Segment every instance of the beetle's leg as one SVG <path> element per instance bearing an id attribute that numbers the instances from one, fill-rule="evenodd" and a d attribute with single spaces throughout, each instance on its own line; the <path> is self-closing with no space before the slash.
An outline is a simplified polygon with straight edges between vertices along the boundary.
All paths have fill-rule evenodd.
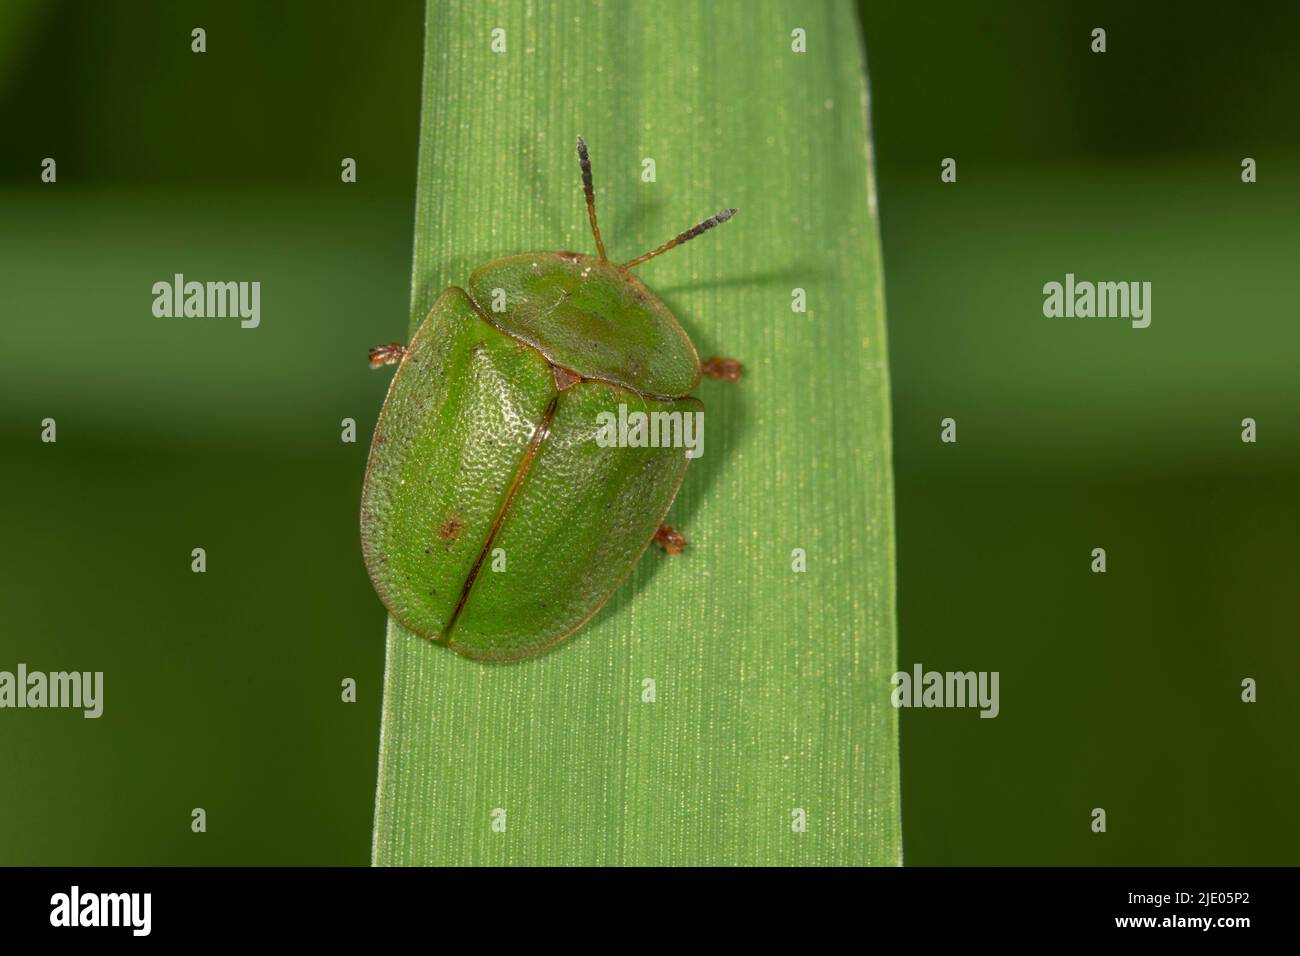
<path id="1" fill-rule="evenodd" d="M 684 536 L 669 525 L 660 525 L 655 533 L 654 542 L 662 547 L 668 555 L 675 556 L 681 554 L 687 543 Z"/>
<path id="2" fill-rule="evenodd" d="M 714 379 L 735 382 L 740 378 L 743 370 L 742 364 L 738 360 L 727 358 L 711 357 L 702 364 L 702 371 L 705 376 Z"/>
<path id="3" fill-rule="evenodd" d="M 369 352 L 369 364 L 372 369 L 377 369 L 384 365 L 399 363 L 409 351 L 402 343 L 392 343 L 371 348 Z"/>

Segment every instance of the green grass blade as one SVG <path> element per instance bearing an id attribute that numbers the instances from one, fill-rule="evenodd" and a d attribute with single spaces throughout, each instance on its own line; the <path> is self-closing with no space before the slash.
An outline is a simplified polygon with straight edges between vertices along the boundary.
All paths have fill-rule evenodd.
<path id="1" fill-rule="evenodd" d="M 504 254 L 533 250 L 592 249 L 572 144 L 580 132 L 591 146 L 603 236 L 613 259 L 630 260 L 719 208 L 739 206 L 737 219 L 638 270 L 676 313 L 704 356 L 736 356 L 746 364 L 740 384 L 705 382 L 706 442 L 669 516 L 691 542 L 680 559 L 652 549 L 592 624 L 548 656 L 503 666 L 475 664 L 389 625 L 374 851 L 379 864 L 894 864 L 900 860 L 897 718 L 889 703 L 889 676 L 895 669 L 893 504 L 883 294 L 866 114 L 865 69 L 855 11 L 849 3 L 553 3 L 431 3 L 428 10 L 412 307 L 413 329 L 445 286 L 464 283 L 473 267 Z M 793 29 L 807 31 L 807 53 L 791 52 Z M 807 313 L 790 308 L 795 288 L 807 290 Z M 807 573 L 792 572 L 793 549 L 806 551 Z M 506 53 L 491 52 L 495 28 L 505 30 Z M 642 181 L 644 159 L 654 159 L 656 182 Z M 806 812 L 806 833 L 792 829 L 795 809 Z M 643 701 L 646 678 L 654 680 L 655 702 Z M 496 810 L 505 810 L 505 832 L 492 828 Z"/>

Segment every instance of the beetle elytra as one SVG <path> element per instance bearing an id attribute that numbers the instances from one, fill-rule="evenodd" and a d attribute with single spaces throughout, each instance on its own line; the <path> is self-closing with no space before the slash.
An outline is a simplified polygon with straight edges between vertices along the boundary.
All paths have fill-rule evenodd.
<path id="1" fill-rule="evenodd" d="M 371 349 L 371 367 L 397 363 L 373 437 L 361 499 L 362 548 L 369 575 L 385 607 L 406 628 L 474 659 L 501 661 L 534 656 L 574 633 L 597 612 L 654 540 L 672 555 L 685 547 L 684 536 L 663 523 L 689 463 L 682 447 L 608 447 L 597 440 L 599 416 L 621 411 L 696 413 L 704 407 L 692 394 L 702 376 L 736 381 L 742 369 L 734 359 L 700 360 L 689 337 L 666 306 L 629 270 L 733 217 L 727 208 L 644 255 L 619 265 L 608 260 L 597 222 L 589 156 L 580 136 L 577 145 L 588 215 L 598 255 L 563 252 L 519 254 L 491 261 L 472 273 L 465 289 L 450 287 L 440 296 L 410 342 Z"/>

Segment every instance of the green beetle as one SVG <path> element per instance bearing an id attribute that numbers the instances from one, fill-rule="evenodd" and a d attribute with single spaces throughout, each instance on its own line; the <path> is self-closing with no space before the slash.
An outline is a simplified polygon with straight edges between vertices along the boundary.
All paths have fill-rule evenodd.
<path id="1" fill-rule="evenodd" d="M 669 422 L 703 410 L 692 393 L 703 375 L 735 382 L 742 369 L 731 358 L 700 362 L 692 342 L 666 306 L 629 270 L 731 218 L 737 210 L 725 209 L 652 251 L 619 266 L 609 261 L 598 229 L 589 154 L 581 136 L 577 144 L 587 208 L 598 257 L 566 251 L 501 257 L 472 272 L 467 291 L 453 286 L 441 295 L 407 347 L 395 343 L 370 350 L 370 367 L 399 363 L 374 432 L 361 498 L 361 537 L 366 566 L 381 601 L 403 626 L 471 658 L 501 662 L 537 655 L 575 632 L 598 611 L 653 540 L 678 555 L 686 540 L 663 522 L 685 474 L 688 448 L 637 447 L 600 440 L 612 416 L 666 411 L 654 421 Z"/>

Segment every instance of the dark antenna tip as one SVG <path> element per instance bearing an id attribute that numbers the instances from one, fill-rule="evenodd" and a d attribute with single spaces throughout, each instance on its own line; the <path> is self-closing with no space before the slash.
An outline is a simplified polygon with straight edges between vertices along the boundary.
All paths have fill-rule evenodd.
<path id="1" fill-rule="evenodd" d="M 587 146 L 583 137 L 578 134 L 576 146 L 581 168 L 584 192 L 591 228 L 601 263 L 607 261 L 606 251 L 598 228 L 596 215 L 594 190 L 591 165 Z"/>
<path id="2" fill-rule="evenodd" d="M 643 263 L 667 251 L 692 239 L 734 217 L 738 211 L 736 208 L 729 208 L 721 211 L 690 228 L 652 251 L 622 265 L 621 269 L 626 270 Z"/>

